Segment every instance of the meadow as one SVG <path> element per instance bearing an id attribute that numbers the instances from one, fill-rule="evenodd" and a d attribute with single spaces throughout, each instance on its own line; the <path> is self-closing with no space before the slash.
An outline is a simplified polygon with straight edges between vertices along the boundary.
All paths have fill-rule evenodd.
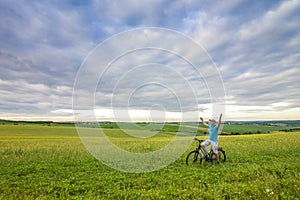
<path id="1" fill-rule="evenodd" d="M 196 147 L 196 142 L 192 143 L 188 150 L 178 159 L 170 165 L 157 171 L 146 173 L 128 173 L 115 170 L 101 163 L 90 154 L 82 143 L 74 126 L 53 126 L 30 124 L 17 125 L 11 124 L 2 124 L 0 128 L 0 199 L 138 199 L 300 199 L 300 132 L 286 132 L 270 130 L 264 134 L 230 135 L 220 136 L 220 145 L 225 149 L 227 156 L 227 161 L 219 165 L 209 164 L 190 167 L 185 165 L 185 158 L 189 151 Z M 130 151 L 136 151 L 143 152 L 142 146 L 149 143 L 151 148 L 145 151 L 152 151 L 160 148 L 174 137 L 174 125 L 170 125 L 154 137 L 150 139 L 141 139 L 137 143 L 135 138 L 129 137 L 116 127 L 104 127 L 108 137 L 116 144 Z M 206 138 L 200 134 L 199 138 Z M 235 127 L 237 133 L 239 127 Z"/>

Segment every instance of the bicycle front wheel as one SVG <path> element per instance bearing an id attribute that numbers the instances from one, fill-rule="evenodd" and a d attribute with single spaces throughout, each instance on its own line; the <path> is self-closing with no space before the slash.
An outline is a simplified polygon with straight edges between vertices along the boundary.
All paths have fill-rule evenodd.
<path id="1" fill-rule="evenodd" d="M 186 160 L 186 165 L 191 166 L 196 164 L 200 164 L 200 159 L 201 160 L 199 156 L 199 152 L 195 150 L 191 152 L 187 155 Z M 198 160 L 199 162 L 197 162 Z"/>

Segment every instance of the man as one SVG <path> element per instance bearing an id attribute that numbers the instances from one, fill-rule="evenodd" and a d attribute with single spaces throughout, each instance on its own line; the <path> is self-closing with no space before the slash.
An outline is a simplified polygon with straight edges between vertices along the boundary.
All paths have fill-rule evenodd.
<path id="1" fill-rule="evenodd" d="M 205 147 L 209 145 L 213 145 L 212 146 L 213 151 L 216 156 L 216 163 L 219 164 L 220 162 L 220 160 L 218 152 L 218 130 L 220 126 L 221 123 L 222 113 L 220 115 L 218 125 L 214 119 L 209 120 L 210 122 L 211 123 L 207 124 L 202 117 L 200 117 L 200 121 L 201 120 L 203 125 L 209 128 L 209 139 L 205 140 L 201 145 L 201 147 L 204 151 L 205 152 L 205 156 L 207 157 L 207 153 Z"/>

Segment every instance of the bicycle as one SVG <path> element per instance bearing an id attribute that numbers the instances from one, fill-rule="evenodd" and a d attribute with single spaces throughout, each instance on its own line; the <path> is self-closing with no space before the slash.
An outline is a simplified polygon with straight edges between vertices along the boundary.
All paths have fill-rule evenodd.
<path id="1" fill-rule="evenodd" d="M 213 163 L 214 160 L 216 160 L 216 156 L 213 152 L 212 146 L 211 148 L 206 157 L 205 154 L 205 153 L 201 146 L 201 143 L 205 140 L 201 140 L 197 138 L 194 138 L 194 140 L 198 141 L 198 145 L 197 148 L 189 153 L 186 158 L 186 165 L 196 165 L 199 158 L 199 164 L 201 165 L 203 161 L 209 162 Z M 219 158 L 220 162 L 225 162 L 226 160 L 226 156 L 225 151 L 221 148 L 223 147 L 218 147 Z"/>

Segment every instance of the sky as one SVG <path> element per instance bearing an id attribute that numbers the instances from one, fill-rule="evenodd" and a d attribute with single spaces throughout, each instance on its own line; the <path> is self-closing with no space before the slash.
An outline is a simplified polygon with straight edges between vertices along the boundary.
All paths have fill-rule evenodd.
<path id="1" fill-rule="evenodd" d="M 206 118 L 215 117 L 222 111 L 226 120 L 277 120 L 300 119 L 300 28 L 299 24 L 300 14 L 300 0 L 267 1 L 234 0 L 230 1 L 184 0 L 149 0 L 144 1 L 132 0 L 121 1 L 113 0 L 68 0 L 36 1 L 0 0 L 0 119 L 21 120 L 38 120 L 71 121 L 78 116 L 85 118 L 90 111 L 100 120 L 124 121 L 126 116 L 133 121 L 175 121 L 181 119 L 183 114 L 193 121 L 202 116 Z M 144 44 L 150 44 L 158 48 L 135 50 L 121 56 L 116 53 Z M 196 69 L 188 63 L 184 56 L 196 62 Z M 212 111 L 216 101 L 223 108 Z M 108 68 L 104 60 L 109 58 L 113 61 Z M 214 93 L 222 95 L 212 97 Z M 130 37 L 126 33 L 134 33 Z"/>

